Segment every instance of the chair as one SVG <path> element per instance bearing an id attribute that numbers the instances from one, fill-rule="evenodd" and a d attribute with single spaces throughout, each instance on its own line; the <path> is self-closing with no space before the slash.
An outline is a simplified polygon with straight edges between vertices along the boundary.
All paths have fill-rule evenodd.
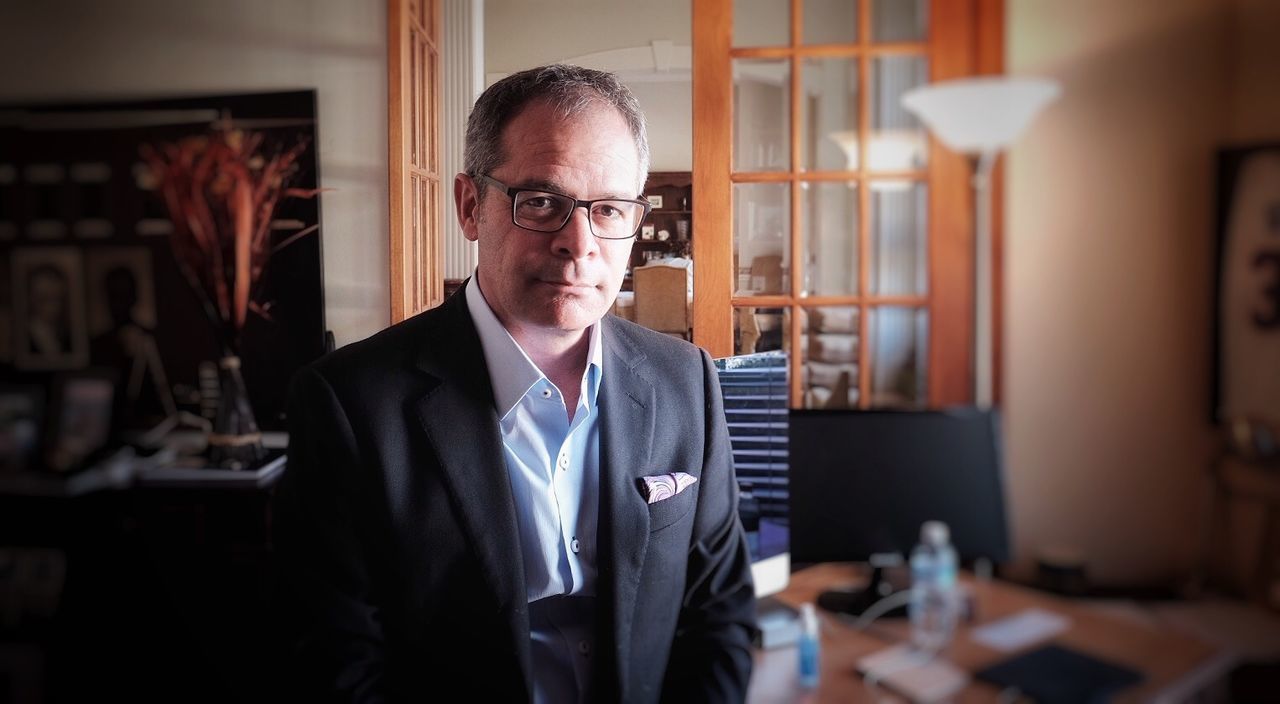
<path id="1" fill-rule="evenodd" d="M 779 294 L 783 293 L 783 271 L 781 255 L 762 255 L 753 258 L 750 271 L 754 292 L 759 295 Z"/>
<path id="2" fill-rule="evenodd" d="M 681 267 L 662 265 L 650 265 L 633 269 L 633 280 L 635 322 L 651 329 L 689 339 L 690 317 L 688 303 L 688 269 Z"/>

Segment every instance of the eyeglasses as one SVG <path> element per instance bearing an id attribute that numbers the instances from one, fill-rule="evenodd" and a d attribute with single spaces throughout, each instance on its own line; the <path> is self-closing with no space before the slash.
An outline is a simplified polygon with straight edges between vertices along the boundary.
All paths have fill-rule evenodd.
<path id="1" fill-rule="evenodd" d="M 512 200 L 512 220 L 515 225 L 527 230 L 550 233 L 559 231 L 566 225 L 577 207 L 584 207 L 589 215 L 588 219 L 592 234 L 600 239 L 619 240 L 630 239 L 636 235 L 644 218 L 651 211 L 652 205 L 641 199 L 620 199 L 612 198 L 589 200 L 579 200 L 563 194 L 542 190 L 511 187 L 485 174 L 477 174 L 477 178 L 505 192 Z"/>

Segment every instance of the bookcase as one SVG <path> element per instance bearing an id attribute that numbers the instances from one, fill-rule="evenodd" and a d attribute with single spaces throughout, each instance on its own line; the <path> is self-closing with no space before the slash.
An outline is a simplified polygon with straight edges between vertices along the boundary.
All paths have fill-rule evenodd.
<path id="1" fill-rule="evenodd" d="M 641 233 L 637 236 L 630 261 L 630 268 L 642 266 L 654 259 L 690 256 L 693 233 L 692 220 L 692 181 L 690 172 L 651 172 L 642 194 L 654 203 L 654 208 L 642 225 Z"/>

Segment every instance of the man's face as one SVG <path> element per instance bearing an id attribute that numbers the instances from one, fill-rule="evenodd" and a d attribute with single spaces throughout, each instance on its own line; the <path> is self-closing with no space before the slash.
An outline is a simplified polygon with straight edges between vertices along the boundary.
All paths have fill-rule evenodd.
<path id="1" fill-rule="evenodd" d="M 585 209 L 576 207 L 568 223 L 557 233 L 530 232 L 515 225 L 511 220 L 512 200 L 499 189 L 459 175 L 454 187 L 463 234 L 478 244 L 479 283 L 490 306 L 514 337 L 580 332 L 599 320 L 612 305 L 625 273 L 634 240 L 601 240 L 592 234 Z M 599 104 L 565 120 L 541 101 L 529 105 L 504 129 L 503 142 L 507 160 L 488 175 L 512 187 L 546 189 L 584 200 L 603 198 L 635 198 L 638 193 L 638 158 L 634 140 L 622 116 L 612 107 Z M 478 189 L 486 189 L 478 202 Z"/>

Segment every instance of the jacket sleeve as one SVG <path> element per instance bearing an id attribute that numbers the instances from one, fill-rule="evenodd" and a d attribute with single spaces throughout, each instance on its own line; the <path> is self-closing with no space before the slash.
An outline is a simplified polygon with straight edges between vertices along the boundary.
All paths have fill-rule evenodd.
<path id="1" fill-rule="evenodd" d="M 330 384 L 310 366 L 294 376 L 288 408 L 289 440 L 287 467 L 274 496 L 273 531 L 278 558 L 277 608 L 290 649 L 290 684 L 298 701 L 382 702 L 384 651 L 378 611 L 370 600 L 371 584 L 359 537 L 360 460 L 352 427 Z"/>
<path id="2" fill-rule="evenodd" d="M 738 516 L 738 491 L 720 388 L 710 357 L 702 352 L 704 389 L 706 444 L 699 499 L 688 558 L 687 580 L 680 614 L 663 688 L 663 701 L 740 702 L 745 699 L 752 664 L 751 641 L 754 630 L 754 590 L 747 541 Z"/>

